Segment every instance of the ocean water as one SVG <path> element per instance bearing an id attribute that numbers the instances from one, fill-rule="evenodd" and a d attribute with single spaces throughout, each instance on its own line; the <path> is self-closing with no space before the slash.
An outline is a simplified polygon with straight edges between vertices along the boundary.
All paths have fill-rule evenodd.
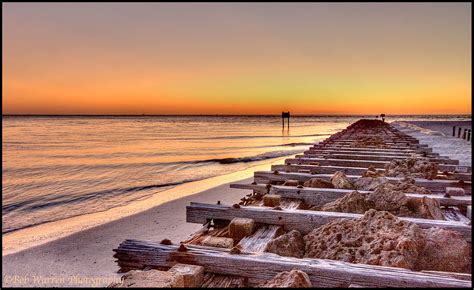
<path id="1" fill-rule="evenodd" d="M 181 184 L 246 169 L 254 163 L 303 152 L 313 143 L 320 141 L 362 117 L 358 116 L 295 116 L 291 118 L 290 130 L 282 129 L 281 118 L 277 116 L 143 116 L 139 117 L 73 116 L 37 117 L 3 116 L 2 169 L 2 234 L 49 222 L 106 210 L 145 199 L 162 191 Z M 466 120 L 466 116 L 396 116 L 387 118 L 388 121 L 403 120 Z"/>

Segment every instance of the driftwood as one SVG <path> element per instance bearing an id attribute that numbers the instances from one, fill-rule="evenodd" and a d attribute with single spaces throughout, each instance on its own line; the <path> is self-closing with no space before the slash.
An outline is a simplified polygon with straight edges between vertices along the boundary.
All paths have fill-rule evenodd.
<path id="1" fill-rule="evenodd" d="M 347 218 L 358 218 L 364 216 L 360 214 L 332 212 L 301 210 L 296 209 L 292 210 L 275 210 L 270 208 L 249 206 L 235 208 L 229 205 L 215 205 L 199 203 L 191 203 L 191 205 L 186 207 L 186 222 L 199 223 L 203 224 L 212 219 L 223 220 L 231 220 L 236 217 L 254 219 L 256 223 L 283 226 L 286 231 L 298 230 L 304 234 L 308 233 L 312 230 L 320 226 L 328 223 L 336 219 Z M 457 231 L 461 233 L 467 241 L 471 241 L 471 226 L 461 222 L 401 217 L 398 219 L 409 221 L 415 223 L 423 228 L 438 227 Z"/>
<path id="2" fill-rule="evenodd" d="M 300 259 L 280 256 L 267 253 L 245 255 L 241 254 L 230 254 L 228 250 L 188 245 L 185 250 L 179 251 L 179 245 L 164 245 L 152 242 L 133 240 L 126 240 L 119 245 L 114 256 L 122 270 L 141 269 L 147 266 L 154 267 L 171 267 L 177 263 L 199 265 L 205 267 L 206 272 L 225 275 L 235 275 L 247 278 L 250 286 L 255 286 L 274 277 L 277 273 L 298 269 L 308 274 L 313 287 L 346 287 L 352 284 L 364 286 L 389 287 L 471 287 L 472 282 L 445 276 L 413 271 L 398 268 L 346 263 L 338 261 L 315 259 Z"/>

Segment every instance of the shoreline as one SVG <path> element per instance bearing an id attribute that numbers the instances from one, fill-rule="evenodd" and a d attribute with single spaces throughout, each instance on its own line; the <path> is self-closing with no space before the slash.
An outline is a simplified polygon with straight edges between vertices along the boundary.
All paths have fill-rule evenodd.
<path id="1" fill-rule="evenodd" d="M 145 199 L 134 201 L 128 205 L 116 207 L 102 211 L 69 218 L 37 225 L 2 235 L 2 256 L 13 254 L 37 246 L 66 237 L 73 234 L 98 226 L 137 214 L 146 211 L 155 207 L 180 198 L 194 195 L 221 185 L 238 180 L 252 177 L 255 170 L 263 170 L 275 163 L 279 163 L 287 158 L 291 158 L 294 154 L 293 152 L 291 155 L 259 161 L 245 169 L 230 173 L 187 183 L 179 185 L 164 191 L 160 191 Z"/>
<path id="2" fill-rule="evenodd" d="M 113 250 L 123 241 L 128 238 L 157 241 L 167 238 L 174 243 L 179 243 L 201 228 L 200 224 L 186 223 L 186 206 L 192 201 L 197 202 L 214 203 L 218 201 L 228 204 L 237 203 L 242 196 L 242 190 L 229 188 L 229 182 L 251 182 L 252 178 L 245 178 L 228 182 L 194 194 L 187 195 L 153 207 L 147 210 L 100 225 L 39 245 L 11 254 L 3 255 L 2 263 L 3 269 L 3 287 L 24 287 L 28 286 L 39 287 L 68 287 L 72 286 L 93 287 L 102 287 L 120 279 L 121 274 L 116 273 L 118 269 L 113 257 Z"/>
<path id="3" fill-rule="evenodd" d="M 219 201 L 226 204 L 237 203 L 242 196 L 242 190 L 229 188 L 231 182 L 251 182 L 255 170 L 268 170 L 272 164 L 278 164 L 292 155 L 258 162 L 243 170 L 181 185 L 166 191 L 159 192 L 151 197 L 123 207 L 118 207 L 105 211 L 44 224 L 2 236 L 3 246 L 2 258 L 3 274 L 3 287 L 103 287 L 119 280 L 121 275 L 117 273 L 118 267 L 113 256 L 113 250 L 123 241 L 128 238 L 157 241 L 167 238 L 176 244 L 185 239 L 201 228 L 200 224 L 186 223 L 186 206 L 192 202 L 215 203 Z M 33 244 L 30 238 L 32 234 L 38 234 Z"/>

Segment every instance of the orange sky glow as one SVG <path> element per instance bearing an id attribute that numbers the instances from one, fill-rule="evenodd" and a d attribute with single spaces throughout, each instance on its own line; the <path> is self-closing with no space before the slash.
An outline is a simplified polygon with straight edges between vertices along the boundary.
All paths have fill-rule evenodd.
<path id="1" fill-rule="evenodd" d="M 285 109 L 297 114 L 471 114 L 471 3 L 442 4 L 384 3 L 375 4 L 281 3 L 228 4 L 186 3 L 65 3 L 59 4 L 3 3 L 3 97 L 2 114 L 277 114 Z"/>

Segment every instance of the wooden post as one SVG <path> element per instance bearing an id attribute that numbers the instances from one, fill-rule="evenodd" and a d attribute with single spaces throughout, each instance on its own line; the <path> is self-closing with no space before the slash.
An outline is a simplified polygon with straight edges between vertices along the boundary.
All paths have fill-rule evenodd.
<path id="1" fill-rule="evenodd" d="M 456 127 L 457 126 L 453 126 L 453 137 L 455 137 Z"/>
<path id="2" fill-rule="evenodd" d="M 464 129 L 463 135 L 462 139 L 466 140 L 467 136 L 467 129 Z"/>
<path id="3" fill-rule="evenodd" d="M 285 123 L 284 119 L 287 118 L 288 122 L 287 126 L 289 130 L 290 117 L 290 113 L 289 111 L 287 112 L 282 112 L 282 125 L 284 129 Z"/>
<path id="4" fill-rule="evenodd" d="M 461 130 L 463 129 L 459 128 L 458 129 L 458 136 L 456 137 L 460 138 L 461 136 Z"/>
<path id="5" fill-rule="evenodd" d="M 467 137 L 467 141 L 470 141 L 471 135 L 471 130 L 468 130 Z"/>

